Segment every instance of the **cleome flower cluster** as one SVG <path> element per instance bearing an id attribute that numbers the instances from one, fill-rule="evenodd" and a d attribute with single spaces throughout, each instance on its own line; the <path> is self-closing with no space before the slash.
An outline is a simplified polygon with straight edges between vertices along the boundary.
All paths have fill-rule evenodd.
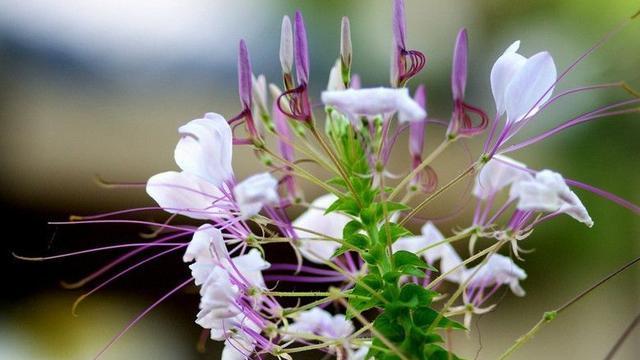
<path id="1" fill-rule="evenodd" d="M 97 286 L 91 293 L 139 265 L 179 250 L 192 275 L 141 315 L 178 290 L 195 285 L 199 295 L 199 309 L 194 309 L 195 321 L 211 339 L 224 342 L 223 359 L 291 358 L 303 351 L 320 351 L 340 359 L 458 359 L 442 338 L 449 330 L 470 331 L 473 316 L 494 310 L 497 291 L 507 288 L 518 297 L 526 294 L 521 284 L 528 276 L 518 263 L 522 256 L 521 244 L 544 222 L 565 214 L 591 228 L 595 222 L 571 187 L 592 191 L 640 214 L 639 207 L 597 188 L 566 178 L 552 170 L 535 170 L 504 155 L 536 143 L 573 126 L 612 115 L 638 112 L 638 96 L 583 113 L 531 138 L 515 143 L 513 137 L 558 101 L 574 93 L 617 87 L 634 94 L 624 83 L 585 86 L 553 95 L 556 86 L 578 61 L 559 75 L 552 56 L 545 50 L 528 57 L 521 54 L 518 40 L 497 57 L 489 76 L 495 105 L 489 110 L 465 101 L 469 35 L 461 29 L 454 44 L 451 78 L 453 108 L 448 122 L 428 116 L 425 85 L 410 88 L 411 80 L 426 66 L 427 56 L 408 46 L 403 0 L 393 1 L 393 48 L 389 86 L 364 88 L 352 68 L 352 51 L 349 19 L 342 18 L 339 56 L 329 74 L 327 89 L 320 96 L 324 109 L 324 129 L 320 129 L 309 91 L 310 72 L 306 31 L 301 13 L 283 19 L 279 58 L 283 70 L 280 86 L 253 72 L 246 44 L 240 41 L 238 59 L 239 114 L 230 118 L 211 112 L 180 127 L 174 155 L 179 171 L 168 171 L 152 176 L 146 183 L 146 191 L 159 206 L 130 211 L 161 210 L 171 215 L 162 223 L 137 222 L 155 227 L 154 240 L 132 245 L 133 249 L 88 277 L 83 285 L 142 251 L 153 254 Z M 475 210 L 471 221 L 462 217 L 455 231 L 437 228 L 433 221 L 418 216 L 434 199 L 465 180 L 472 181 Z M 444 183 L 431 164 L 455 142 L 484 135 L 483 149 L 475 153 L 476 160 Z M 232 157 L 236 146 L 251 148 L 265 170 L 239 180 L 234 174 Z M 403 132 L 408 132 L 408 156 L 404 173 L 394 175 L 389 168 L 390 156 Z M 445 126 L 446 133 L 441 143 L 425 154 L 425 135 L 428 126 Z M 324 194 L 308 202 L 301 188 L 315 187 Z M 94 222 L 123 212 L 74 219 L 74 222 Z M 184 216 L 201 222 L 197 227 L 176 223 Z M 291 291 L 293 282 L 311 291 Z M 409 223 L 422 230 L 416 235 L 406 228 Z"/>

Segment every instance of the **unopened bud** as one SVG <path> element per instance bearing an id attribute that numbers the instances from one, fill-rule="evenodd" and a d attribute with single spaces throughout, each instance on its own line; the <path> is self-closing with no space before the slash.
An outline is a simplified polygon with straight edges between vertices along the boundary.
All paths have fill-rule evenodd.
<path id="1" fill-rule="evenodd" d="M 341 32 L 340 54 L 341 66 L 341 77 L 346 89 L 349 85 L 350 79 L 350 74 L 352 58 L 352 48 L 350 28 L 350 23 L 348 17 L 342 17 Z"/>
<path id="2" fill-rule="evenodd" d="M 279 55 L 282 68 L 283 74 L 292 74 L 294 56 L 293 39 L 292 25 L 290 20 L 288 16 L 283 17 L 281 32 L 280 50 Z"/>

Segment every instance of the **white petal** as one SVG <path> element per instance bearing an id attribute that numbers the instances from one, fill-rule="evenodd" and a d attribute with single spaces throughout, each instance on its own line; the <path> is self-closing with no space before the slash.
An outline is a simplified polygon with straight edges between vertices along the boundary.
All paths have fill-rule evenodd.
<path id="1" fill-rule="evenodd" d="M 525 164 L 514 160 L 505 156 L 499 155 L 495 155 L 495 159 L 491 159 L 481 170 L 475 180 L 475 184 L 473 190 L 473 195 L 481 199 L 485 199 L 517 181 L 532 179 L 532 175 L 525 171 L 517 167 L 527 168 Z"/>
<path id="2" fill-rule="evenodd" d="M 264 260 L 261 253 L 256 249 L 251 249 L 247 254 L 236 257 L 232 259 L 235 268 L 226 268 L 236 279 L 249 281 L 247 285 L 256 287 L 265 288 L 264 280 L 262 275 L 262 271 L 268 269 L 271 264 Z M 238 275 L 238 271 L 242 276 Z"/>
<path id="3" fill-rule="evenodd" d="M 296 320 L 286 328 L 288 332 L 303 334 L 310 334 L 322 336 L 333 339 L 345 338 L 352 334 L 355 329 L 352 322 L 346 319 L 345 315 L 339 314 L 333 315 L 321 308 L 316 307 L 306 311 L 300 312 Z"/>
<path id="4" fill-rule="evenodd" d="M 337 91 L 324 91 L 321 96 L 324 104 L 333 106 L 341 112 L 353 118 L 361 116 L 371 116 L 398 112 L 398 117 L 400 122 L 411 121 L 422 121 L 427 115 L 425 110 L 416 102 L 410 96 L 407 88 L 396 89 L 379 87 L 380 88 L 352 89 Z"/>
<path id="5" fill-rule="evenodd" d="M 525 63 L 526 58 L 516 52 L 520 46 L 520 41 L 516 41 L 497 59 L 492 68 L 490 77 L 491 81 L 491 87 L 495 102 L 498 115 L 502 115 L 506 111 L 505 102 L 505 95 L 507 87 L 515 75 Z"/>
<path id="6" fill-rule="evenodd" d="M 221 360 L 248 360 L 253 351 L 255 347 L 254 341 L 246 334 L 241 332 L 240 334 L 234 335 L 230 338 L 225 341 L 225 345 L 222 353 Z"/>
<path id="7" fill-rule="evenodd" d="M 190 262 L 194 260 L 212 259 L 213 257 L 211 251 L 211 245 L 213 237 L 218 237 L 222 239 L 220 231 L 209 224 L 206 224 L 199 227 L 194 234 L 187 248 L 183 257 L 183 262 Z"/>
<path id="8" fill-rule="evenodd" d="M 527 276 L 525 271 L 513 262 L 511 258 L 498 254 L 492 254 L 485 264 L 480 264 L 473 268 L 466 270 L 462 281 L 466 281 L 469 277 L 473 276 L 468 283 L 468 287 L 481 287 L 485 288 L 494 286 L 496 284 L 505 285 L 509 285 L 515 295 L 524 296 L 524 290 L 519 286 L 519 281 L 526 279 Z M 477 270 L 479 265 L 481 269 Z"/>
<path id="9" fill-rule="evenodd" d="M 519 121 L 526 115 L 531 116 L 551 97 L 556 79 L 556 69 L 552 56 L 547 52 L 540 52 L 527 59 L 520 69 L 509 83 L 505 93 L 505 99 L 508 121 Z"/>
<path id="10" fill-rule="evenodd" d="M 247 178 L 235 186 L 233 190 L 235 198 L 243 216 L 248 218 L 255 215 L 261 210 L 263 206 L 275 204 L 278 202 L 279 198 L 277 191 L 278 181 L 269 173 L 265 172 L 254 175 Z"/>
<path id="11" fill-rule="evenodd" d="M 324 211 L 338 198 L 334 195 L 328 194 L 317 198 L 310 204 L 310 208 L 293 221 L 293 226 L 297 228 L 307 229 L 317 233 L 323 234 L 328 237 L 342 239 L 344 226 L 352 219 L 342 214 L 334 212 L 325 215 Z M 327 240 L 315 240 L 323 238 L 315 234 L 302 230 L 296 229 L 296 232 L 299 237 L 299 249 L 302 255 L 308 260 L 317 263 L 323 263 L 331 258 L 332 254 L 341 246 L 338 242 Z"/>
<path id="12" fill-rule="evenodd" d="M 158 174 L 153 176 L 147 181 L 146 190 L 149 196 L 153 198 L 164 210 L 170 213 L 185 215 L 197 219 L 207 219 L 224 217 L 214 203 L 227 202 L 223 195 L 217 187 L 205 181 L 198 177 L 182 172 L 177 172 L 171 171 Z"/>
<path id="13" fill-rule="evenodd" d="M 218 114 L 212 113 L 207 113 L 204 118 L 193 120 L 178 129 L 181 137 L 174 151 L 175 161 L 182 170 L 198 176 L 218 186 L 233 176 L 232 163 L 232 132 L 226 120 Z"/>
<path id="14" fill-rule="evenodd" d="M 331 69 L 330 71 L 328 83 L 327 88 L 330 91 L 345 90 L 344 84 L 342 80 L 341 67 L 341 61 L 338 59 Z"/>
<path id="15" fill-rule="evenodd" d="M 535 178 L 517 183 L 512 187 L 511 196 L 519 198 L 518 209 L 530 211 L 535 211 L 552 212 L 559 211 L 565 213 L 590 227 L 593 226 L 593 221 L 589 215 L 587 210 L 574 192 L 570 190 L 563 177 L 558 173 L 548 170 L 542 170 L 536 174 Z"/>

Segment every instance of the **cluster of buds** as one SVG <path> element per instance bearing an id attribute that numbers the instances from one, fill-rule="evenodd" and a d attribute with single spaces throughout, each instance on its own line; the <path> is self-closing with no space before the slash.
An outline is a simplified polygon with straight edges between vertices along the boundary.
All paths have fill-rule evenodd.
<path id="1" fill-rule="evenodd" d="M 211 112 L 180 127 L 174 160 L 181 171 L 169 171 L 152 176 L 146 183 L 146 190 L 159 206 L 73 219 L 74 223 L 103 221 L 146 224 L 155 227 L 152 242 L 131 244 L 136 248 L 81 281 L 83 285 L 136 254 L 168 245 L 169 249 L 152 255 L 94 288 L 91 293 L 139 265 L 183 248 L 184 258 L 193 275 L 142 314 L 176 291 L 194 283 L 199 288 L 200 308 L 195 322 L 205 329 L 211 339 L 225 342 L 222 359 L 256 359 L 269 354 L 286 360 L 301 351 L 322 351 L 342 359 L 423 359 L 458 358 L 442 344 L 441 329 L 471 329 L 472 315 L 493 311 L 492 296 L 505 286 L 518 296 L 526 295 L 520 284 L 528 276 L 517 263 L 521 252 L 519 242 L 529 237 L 537 226 L 564 213 L 591 228 L 593 221 L 570 185 L 597 193 L 640 214 L 640 207 L 601 190 L 564 177 L 551 170 L 536 171 L 503 154 L 529 146 L 572 126 L 608 116 L 637 112 L 640 99 L 636 97 L 584 113 L 532 138 L 513 144 L 509 141 L 553 103 L 570 94 L 604 88 L 611 84 L 571 89 L 552 97 L 554 89 L 567 71 L 558 77 L 552 55 L 542 51 L 528 58 L 518 53 L 520 42 L 516 41 L 494 62 L 490 77 L 496 112 L 492 123 L 486 111 L 465 101 L 469 44 L 467 30 L 461 29 L 454 45 L 451 77 L 453 109 L 441 144 L 425 155 L 426 126 L 444 124 L 428 115 L 426 85 L 417 85 L 412 97 L 408 84 L 426 65 L 426 55 L 407 47 L 404 1 L 393 1 L 393 44 L 390 86 L 363 88 L 359 77 L 352 72 L 351 30 L 348 18 L 342 18 L 339 56 L 330 72 L 327 89 L 320 95 L 326 115 L 325 134 L 318 130 L 309 94 L 310 65 L 307 36 L 302 14 L 296 11 L 293 24 L 287 15 L 283 18 L 280 51 L 282 85 L 269 84 L 264 76 L 253 74 L 246 43 L 240 41 L 238 57 L 238 84 L 241 107 L 239 114 L 229 119 Z M 469 176 L 476 176 L 472 193 L 477 201 L 473 220 L 461 219 L 457 230 L 445 236 L 431 220 L 416 217 L 435 198 Z M 432 162 L 453 143 L 484 134 L 490 128 L 476 161 L 451 180 L 441 185 Z M 240 181 L 235 178 L 232 163 L 233 146 L 250 146 L 267 169 Z M 387 168 L 397 138 L 409 130 L 409 156 L 405 174 L 393 175 Z M 119 214 L 160 209 L 172 215 L 162 223 L 105 219 Z M 301 183 L 315 186 L 325 193 L 310 202 L 304 201 Z M 205 222 L 198 227 L 174 223 L 182 216 Z M 269 252 L 273 243 L 289 244 L 290 254 Z M 326 171 L 329 175 L 321 178 L 307 168 L 305 162 Z M 303 292 L 291 291 L 290 282 L 316 288 Z M 415 236 L 405 225 L 420 222 L 422 232 Z M 468 254 L 453 246 L 453 242 L 468 240 Z M 478 251 L 475 243 L 482 237 L 493 244 Z M 510 243 L 514 258 L 498 253 Z M 440 295 L 442 287 L 456 287 L 452 295 Z M 269 148 L 268 135 L 276 138 L 278 149 Z M 290 298 L 298 299 L 293 307 L 285 306 Z M 236 132 L 244 124 L 244 135 Z M 462 324 L 453 320 L 462 315 Z"/>

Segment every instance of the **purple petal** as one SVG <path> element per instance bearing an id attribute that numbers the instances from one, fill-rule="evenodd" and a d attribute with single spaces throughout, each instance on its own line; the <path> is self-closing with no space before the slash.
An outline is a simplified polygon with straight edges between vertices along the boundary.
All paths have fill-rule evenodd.
<path id="1" fill-rule="evenodd" d="M 308 83 L 309 73 L 308 45 L 306 31 L 302 15 L 300 11 L 296 11 L 295 18 L 295 36 L 294 41 L 295 47 L 296 73 L 299 84 Z"/>
<path id="2" fill-rule="evenodd" d="M 420 158 L 423 151 L 424 145 L 425 130 L 426 122 L 426 118 L 421 121 L 415 121 L 410 123 L 410 133 L 409 146 L 410 153 L 413 158 Z M 414 96 L 414 100 L 424 109 L 426 109 L 426 90 L 424 85 L 419 85 L 415 92 Z"/>
<path id="3" fill-rule="evenodd" d="M 244 40 L 240 40 L 238 56 L 238 88 L 241 101 L 245 109 L 251 109 L 252 85 L 252 71 L 248 51 Z"/>
<path id="4" fill-rule="evenodd" d="M 406 22 L 404 4 L 404 0 L 395 0 L 393 4 L 393 17 L 392 21 L 394 45 L 402 49 L 406 49 Z"/>
<path id="5" fill-rule="evenodd" d="M 467 68 L 468 46 L 468 39 L 466 29 L 463 28 L 459 31 L 453 53 L 453 62 L 451 79 L 452 85 L 452 91 L 454 100 L 458 101 L 463 100 L 466 86 Z"/>

